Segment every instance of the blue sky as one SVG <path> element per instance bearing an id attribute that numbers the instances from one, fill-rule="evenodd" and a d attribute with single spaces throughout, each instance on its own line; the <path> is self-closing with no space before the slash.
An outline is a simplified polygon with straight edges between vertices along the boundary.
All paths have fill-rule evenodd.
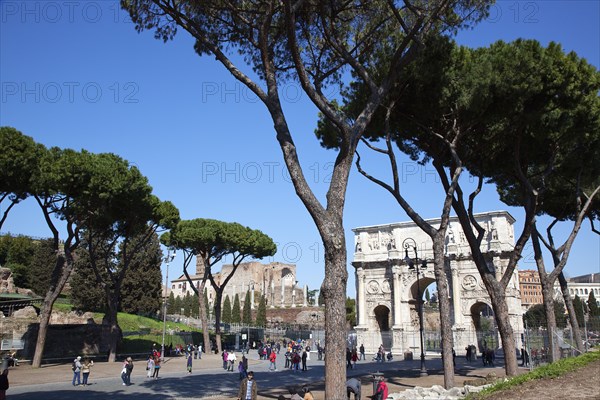
<path id="1" fill-rule="evenodd" d="M 273 261 L 296 263 L 299 282 L 313 288 L 319 287 L 324 274 L 322 246 L 313 222 L 295 194 L 286 171 L 270 118 L 263 105 L 211 57 L 198 57 L 193 50 L 191 37 L 181 30 L 173 42 L 165 43 L 154 39 L 151 32 L 137 33 L 116 0 L 98 1 L 2 1 L 0 5 L 0 125 L 13 126 L 45 145 L 116 153 L 138 166 L 148 178 L 159 198 L 174 201 L 184 219 L 211 218 L 238 222 L 269 234 L 278 244 L 279 249 Z M 600 66 L 600 1 L 501 1 L 494 5 L 489 20 L 457 36 L 458 43 L 474 47 L 485 46 L 499 39 L 509 41 L 521 37 L 560 42 L 566 50 L 575 51 L 596 67 Z M 320 148 L 313 134 L 318 113 L 293 82 L 282 89 L 288 118 L 305 172 L 319 197 L 323 199 L 335 153 Z M 408 220 L 406 216 L 388 194 L 353 171 L 350 181 L 346 206 L 345 225 L 349 249 L 353 247 L 352 227 Z M 439 217 L 442 191 L 431 168 L 418 166 L 406 159 L 402 161 L 404 192 L 409 200 L 425 217 Z M 600 271 L 600 239 L 586 225 L 575 244 L 566 272 L 571 276 Z M 25 202 L 12 212 L 3 231 L 44 237 L 50 233 L 33 202 Z M 524 213 L 500 203 L 493 187 L 486 187 L 477 206 L 478 212 L 506 209 L 520 222 Z M 385 165 L 368 156 L 369 167 L 385 176 Z M 522 269 L 535 268 L 529 247 L 520 265 Z M 170 277 L 181 274 L 183 261 L 180 255 L 171 266 Z M 349 266 L 348 294 L 354 296 L 354 270 Z"/>

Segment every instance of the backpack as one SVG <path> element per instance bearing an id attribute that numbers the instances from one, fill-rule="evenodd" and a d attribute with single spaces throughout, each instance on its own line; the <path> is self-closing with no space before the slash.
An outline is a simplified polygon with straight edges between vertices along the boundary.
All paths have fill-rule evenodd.
<path id="1" fill-rule="evenodd" d="M 72 363 L 72 371 L 74 372 L 76 369 L 76 363 L 74 360 Z"/>

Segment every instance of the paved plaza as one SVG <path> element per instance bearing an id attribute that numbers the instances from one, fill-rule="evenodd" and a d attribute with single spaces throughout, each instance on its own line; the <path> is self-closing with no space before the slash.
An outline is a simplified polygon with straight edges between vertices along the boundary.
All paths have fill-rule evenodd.
<path id="1" fill-rule="evenodd" d="M 239 383 L 238 372 L 224 372 L 219 355 L 204 355 L 202 360 L 194 360 L 193 373 L 187 374 L 185 357 L 167 358 L 160 372 L 160 378 L 156 380 L 146 378 L 145 361 L 139 360 L 135 362 L 131 386 L 123 386 L 120 377 L 122 361 L 113 363 L 97 362 L 92 368 L 89 380 L 90 386 L 71 386 L 72 374 L 70 364 L 46 365 L 36 370 L 25 364 L 11 368 L 9 374 L 10 388 L 7 393 L 9 400 L 66 400 L 75 399 L 98 400 L 127 398 L 132 400 L 177 399 L 236 399 Z M 249 357 L 249 369 L 254 371 L 259 390 L 259 399 L 275 399 L 282 394 L 289 398 L 287 387 L 302 384 L 308 384 L 317 400 L 324 400 L 324 366 L 322 361 L 316 361 L 316 354 L 311 354 L 307 372 L 293 372 L 283 368 L 285 361 L 283 353 L 279 354 L 276 372 L 268 372 L 269 361 L 259 360 L 256 351 L 251 351 Z M 440 356 L 428 356 L 427 365 L 429 377 L 419 378 L 419 361 L 397 361 L 382 363 L 371 362 L 372 356 L 367 355 L 367 361 L 358 362 L 356 368 L 348 371 L 348 377 L 359 377 L 363 383 L 362 390 L 363 398 L 372 394 L 371 373 L 381 371 L 387 378 L 390 392 L 398 392 L 417 386 L 430 386 L 444 383 Z M 466 377 L 484 377 L 493 370 L 499 376 L 504 376 L 504 369 L 499 359 L 496 368 L 483 368 L 480 361 L 469 363 L 462 357 L 457 357 L 456 384 L 461 386 Z M 240 360 L 242 354 L 236 353 Z"/>

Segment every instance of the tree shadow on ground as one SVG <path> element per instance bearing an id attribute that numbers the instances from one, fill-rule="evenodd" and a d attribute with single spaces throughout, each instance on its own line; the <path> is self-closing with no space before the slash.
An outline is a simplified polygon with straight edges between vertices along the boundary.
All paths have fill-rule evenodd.
<path id="1" fill-rule="evenodd" d="M 124 399 L 125 398 L 132 400 L 154 400 L 165 399 L 165 395 L 159 392 L 155 393 L 132 393 L 127 391 L 126 389 L 109 392 L 85 389 L 80 392 L 72 390 L 59 390 L 46 393 L 40 392 L 32 393 L 10 394 L 6 396 L 12 400 L 30 400 L 34 399 L 47 400 L 59 400 L 84 398 L 88 400 Z"/>

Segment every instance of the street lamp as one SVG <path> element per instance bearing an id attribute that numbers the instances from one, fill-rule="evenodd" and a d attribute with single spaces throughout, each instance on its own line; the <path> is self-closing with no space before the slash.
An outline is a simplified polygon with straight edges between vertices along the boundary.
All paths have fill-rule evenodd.
<path id="1" fill-rule="evenodd" d="M 409 266 L 409 270 L 415 270 L 417 278 L 417 309 L 419 320 L 420 342 L 421 350 L 420 361 L 421 359 L 420 372 L 420 376 L 427 376 L 428 374 L 425 365 L 424 340 L 423 308 L 422 294 L 420 289 L 419 264 L 416 241 L 411 238 L 407 238 L 403 241 L 402 246 L 405 251 L 405 263 Z M 413 247 L 415 256 L 414 261 L 409 257 L 409 249 Z M 422 260 L 421 269 L 427 269 L 426 260 Z"/>
<path id="2" fill-rule="evenodd" d="M 164 260 L 166 263 L 165 291 L 163 298 L 163 329 L 161 351 L 161 360 L 164 361 L 165 347 L 166 324 L 167 306 L 168 279 L 169 263 L 172 262 L 176 254 L 174 249 L 167 249 L 167 254 Z"/>

